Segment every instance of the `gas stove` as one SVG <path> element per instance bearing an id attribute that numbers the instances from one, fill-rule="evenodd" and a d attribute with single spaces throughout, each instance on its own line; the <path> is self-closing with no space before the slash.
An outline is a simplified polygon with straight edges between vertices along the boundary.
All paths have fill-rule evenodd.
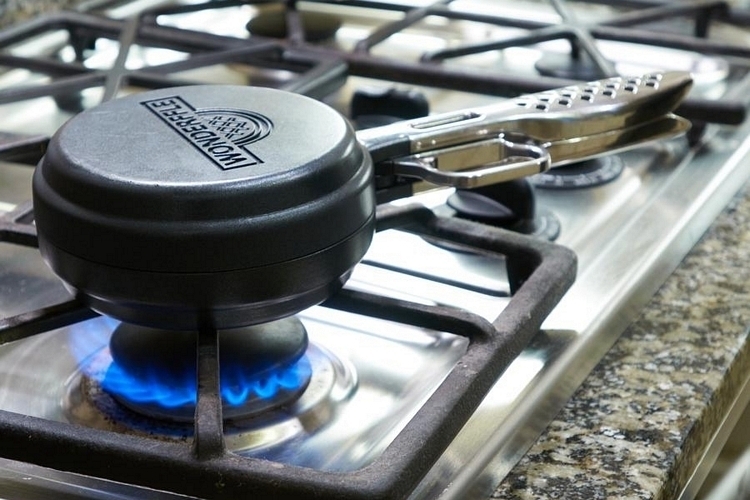
<path id="1" fill-rule="evenodd" d="M 86 498 L 232 498 L 251 494 L 292 498 L 486 498 L 750 175 L 750 126 L 744 120 L 748 87 L 747 12 L 720 2 L 489 2 L 485 1 L 389 2 L 355 0 L 328 2 L 96 2 L 15 25 L 0 32 L 0 373 L 0 494 L 21 498 L 65 495 Z M 250 228 L 225 221 L 245 202 L 228 191 L 218 191 L 224 211 L 210 225 L 220 244 L 197 232 L 179 242 L 187 257 L 163 244 L 164 233 L 184 234 L 164 221 L 175 213 L 214 214 L 201 197 L 177 208 L 183 187 L 199 189 L 224 182 L 188 170 L 193 157 L 234 180 L 273 155 L 305 164 L 310 141 L 319 146 L 351 131 L 412 119 L 416 129 L 473 120 L 483 105 L 532 104 L 546 114 L 552 88 L 559 101 L 590 94 L 595 101 L 638 85 L 659 86 L 663 72 L 691 72 L 694 87 L 675 111 L 692 122 L 691 132 L 524 177 L 465 189 L 441 187 L 401 174 L 413 164 L 376 161 L 375 178 L 354 193 L 344 210 L 313 209 L 287 223 L 293 229 Z M 112 179 L 142 185 L 137 164 L 181 170 L 165 182 L 173 187 L 153 198 L 145 190 L 93 189 L 76 173 L 89 169 L 89 156 L 99 165 L 119 165 Z M 61 198 L 74 193 L 79 207 L 98 209 L 94 224 L 63 225 L 37 179 L 32 205 L 32 176 L 38 163 Z M 316 183 L 302 179 L 252 192 L 256 205 L 283 212 L 278 204 L 341 180 L 316 172 Z M 192 134 L 196 121 L 179 125 L 169 117 L 188 112 L 235 145 L 243 166 L 235 169 Z M 285 107 L 308 138 L 262 149 L 263 141 L 285 119 L 274 110 Z M 260 101 L 250 113 L 201 101 L 220 89 Z M 67 265 L 73 248 L 82 255 L 97 251 L 110 256 L 112 265 Z M 331 245 L 325 237 L 353 223 L 356 244 Z M 233 307 L 234 283 L 255 299 L 248 307 Z M 468 159 L 462 144 L 447 147 L 440 158 Z M 149 137 L 168 146 L 141 154 Z M 423 169 L 426 160 L 418 152 L 405 155 Z M 148 279 L 121 279 L 137 267 Z M 296 274 L 273 265 L 295 261 Z M 115 115 L 111 130 L 96 120 Z M 150 232 L 155 219 L 164 231 Z"/>

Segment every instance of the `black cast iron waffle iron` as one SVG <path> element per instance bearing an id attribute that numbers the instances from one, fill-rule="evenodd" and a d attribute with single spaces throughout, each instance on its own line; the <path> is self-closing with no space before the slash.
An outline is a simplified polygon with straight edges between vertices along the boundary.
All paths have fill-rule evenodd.
<path id="1" fill-rule="evenodd" d="M 376 199 L 373 179 L 406 178 L 459 187 L 475 187 L 538 173 L 558 164 L 620 150 L 684 133 L 690 124 L 671 113 L 691 87 L 690 74 L 676 72 L 627 79 L 618 77 L 520 98 L 491 106 L 399 123 L 355 134 L 345 119 L 326 105 L 305 97 L 271 89 L 225 86 L 198 86 L 158 90 L 109 102 L 74 117 L 56 133 L 33 178 L 34 206 L 41 252 L 53 269 L 93 309 L 128 322 L 171 329 L 228 328 L 273 321 L 325 300 L 344 283 L 350 270 L 364 255 L 373 234 Z"/>

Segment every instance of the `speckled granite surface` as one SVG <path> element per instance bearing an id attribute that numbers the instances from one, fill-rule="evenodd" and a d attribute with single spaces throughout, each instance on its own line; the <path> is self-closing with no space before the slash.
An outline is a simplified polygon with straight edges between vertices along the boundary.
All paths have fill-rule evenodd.
<path id="1" fill-rule="evenodd" d="M 32 17 L 50 11 L 57 10 L 69 7 L 80 2 L 80 0 L 0 0 L 0 28 Z"/>
<path id="2" fill-rule="evenodd" d="M 750 342 L 747 331 L 750 322 L 750 189 L 746 186 L 662 287 L 638 320 L 623 335 L 514 470 L 498 487 L 492 497 L 498 499 L 671 499 L 677 497 L 695 468 L 710 439 L 750 371 Z"/>

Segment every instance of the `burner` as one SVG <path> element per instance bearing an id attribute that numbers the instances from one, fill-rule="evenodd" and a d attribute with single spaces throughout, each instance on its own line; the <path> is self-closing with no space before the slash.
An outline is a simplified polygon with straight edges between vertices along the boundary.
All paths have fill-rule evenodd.
<path id="1" fill-rule="evenodd" d="M 341 18 L 330 14 L 311 12 L 299 12 L 305 41 L 310 42 L 319 42 L 332 39 L 342 24 Z M 248 22 L 247 29 L 253 35 L 275 38 L 284 38 L 288 37 L 286 11 L 263 12 Z"/>
<path id="2" fill-rule="evenodd" d="M 110 340 L 110 350 L 113 360 L 101 382 L 102 388 L 125 406 L 137 412 L 151 417 L 176 421 L 192 421 L 195 409 L 196 393 L 196 333 L 190 332 L 160 330 L 123 323 L 115 329 Z M 307 334 L 302 322 L 295 318 L 288 318 L 271 323 L 223 331 L 220 334 L 220 369 L 224 419 L 234 419 L 248 417 L 295 401 L 308 385 L 311 375 L 310 362 L 303 356 L 307 348 Z"/>
<path id="3" fill-rule="evenodd" d="M 424 93 L 411 89 L 406 90 L 390 87 L 384 89 L 371 87 L 356 89 L 352 97 L 350 107 L 350 115 L 355 124 L 357 129 L 363 129 L 386 125 L 402 120 L 425 117 L 429 115 L 429 103 Z"/>
<path id="4" fill-rule="evenodd" d="M 537 188 L 561 190 L 595 187 L 608 183 L 618 178 L 624 170 L 624 162 L 618 155 L 610 155 L 568 165 L 556 168 L 530 178 L 531 183 Z"/>
<path id="5" fill-rule="evenodd" d="M 447 206 L 454 210 L 457 217 L 536 236 L 551 241 L 558 237 L 560 230 L 560 222 L 554 214 L 548 211 L 537 211 L 533 189 L 528 179 L 523 178 L 512 181 L 482 187 L 470 190 L 458 190 L 447 199 Z"/>
<path id="6" fill-rule="evenodd" d="M 195 397 L 191 375 L 179 375 L 180 366 L 195 377 L 195 370 L 189 361 L 196 358 L 194 332 L 157 331 L 121 324 L 110 317 L 102 317 L 71 327 L 66 343 L 73 357 L 72 372 L 67 371 L 64 393 L 60 397 L 65 421 L 89 428 L 170 441 L 183 441 L 193 436 L 195 423 L 191 414 Z M 222 406 L 223 428 L 228 448 L 236 451 L 265 449 L 281 441 L 294 439 L 305 433 L 313 433 L 331 421 L 324 417 L 355 394 L 358 384 L 356 369 L 320 343 L 310 341 L 300 356 L 292 344 L 305 340 L 306 327 L 302 327 L 297 319 L 286 319 L 279 323 L 220 332 L 221 392 L 237 402 L 236 396 L 248 392 L 245 403 L 233 404 L 224 398 Z M 133 375 L 127 374 L 119 362 L 115 368 L 110 344 L 115 331 L 120 339 L 113 342 L 127 348 L 117 358 L 125 357 L 136 373 L 147 374 L 144 364 L 157 366 L 159 384 L 144 384 Z M 245 349 L 259 343 L 273 356 L 289 356 L 288 365 L 282 361 L 268 362 L 256 353 L 239 353 L 236 348 Z M 172 398 L 171 404 L 181 399 L 191 401 L 184 407 L 150 404 L 144 399 L 155 395 Z M 267 364 L 270 376 L 250 375 L 248 370 L 235 364 L 247 360 L 261 371 Z M 167 346 L 168 352 L 165 357 L 170 369 L 157 365 L 164 360 L 148 352 Z M 133 403 L 111 389 L 114 384 L 119 391 L 140 396 L 145 401 Z M 270 398 L 251 400 L 253 395 L 269 394 L 274 387 L 282 388 Z M 50 357 L 37 349 L 38 360 Z M 225 367 L 231 364 L 236 365 L 229 375 Z M 175 341 L 175 335 L 185 337 L 185 341 Z M 244 386 L 235 383 L 241 376 Z M 143 348 L 143 353 L 127 352 Z M 175 349 L 185 358 L 178 359 Z M 257 338 L 246 339 L 247 333 Z M 167 385 L 166 380 L 178 381 Z M 54 351 L 54 346 L 44 349 Z"/>
<path id="7" fill-rule="evenodd" d="M 591 81 L 599 79 L 603 76 L 601 71 L 594 63 L 590 57 L 583 52 L 577 59 L 568 54 L 546 53 L 535 62 L 535 68 L 541 75 L 574 80 Z"/>

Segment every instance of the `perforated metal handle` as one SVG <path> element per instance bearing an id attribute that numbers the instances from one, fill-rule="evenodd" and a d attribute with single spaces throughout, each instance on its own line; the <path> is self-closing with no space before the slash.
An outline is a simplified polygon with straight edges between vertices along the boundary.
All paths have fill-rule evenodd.
<path id="1" fill-rule="evenodd" d="M 691 74 L 683 72 L 653 73 L 633 78 L 616 77 L 519 97 L 488 106 L 441 114 L 357 132 L 358 139 L 370 153 L 375 163 L 415 154 L 433 152 L 440 149 L 492 139 L 500 134 L 516 133 L 529 137 L 538 144 L 572 141 L 604 134 L 615 134 L 657 120 L 673 111 L 687 94 L 692 84 Z M 599 154 L 609 153 L 605 148 Z"/>

